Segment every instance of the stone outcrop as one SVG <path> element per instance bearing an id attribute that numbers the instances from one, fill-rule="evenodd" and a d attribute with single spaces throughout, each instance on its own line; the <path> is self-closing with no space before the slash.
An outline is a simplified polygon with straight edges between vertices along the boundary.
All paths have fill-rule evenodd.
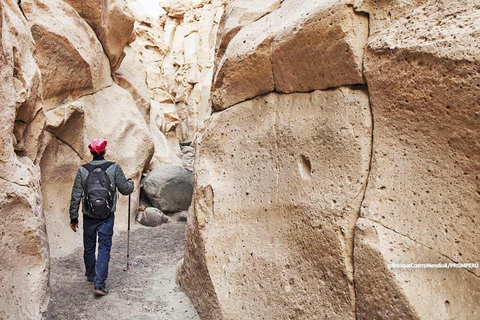
<path id="1" fill-rule="evenodd" d="M 455 264 L 477 262 L 479 244 L 476 224 L 480 210 L 478 171 L 480 164 L 478 142 L 479 96 L 479 9 L 475 1 L 361 1 L 267 1 L 250 10 L 256 1 L 233 1 L 227 8 L 217 42 L 216 70 L 211 97 L 216 113 L 204 123 L 195 143 L 195 187 L 193 204 L 188 218 L 185 258 L 179 270 L 179 280 L 203 317 L 210 319 L 394 319 L 475 319 L 480 316 L 475 304 L 480 296 L 479 269 Z M 440 269 L 397 269 L 392 264 L 418 263 L 449 264 L 456 267 Z"/>
<path id="2" fill-rule="evenodd" d="M 480 279 L 472 274 L 469 270 L 460 268 L 446 269 L 410 269 L 388 268 L 388 263 L 402 263 L 406 262 L 423 263 L 449 264 L 453 261 L 441 253 L 422 244 L 368 219 L 359 218 L 355 235 L 355 284 L 357 296 L 357 318 L 362 319 L 447 319 L 451 318 L 468 319 L 476 319 L 479 315 L 476 305 L 480 295 Z"/>
<path id="3" fill-rule="evenodd" d="M 118 70 L 125 56 L 124 50 L 125 46 L 135 40 L 135 35 L 133 31 L 135 20 L 124 1 L 118 0 L 63 0 L 73 7 L 95 32 L 99 40 L 102 44 L 105 52 L 109 59 L 112 71 Z"/>
<path id="4" fill-rule="evenodd" d="M 212 98 L 215 109 L 222 110 L 243 101 L 274 90 L 287 93 L 296 92 L 305 92 L 343 85 L 363 83 L 362 66 L 363 52 L 368 34 L 368 23 L 367 18 L 354 12 L 353 8 L 342 1 L 326 1 L 312 0 L 300 2 L 287 0 L 282 3 L 281 7 L 260 19 L 242 28 L 234 38 L 230 41 L 220 62 L 215 77 Z"/>
<path id="5" fill-rule="evenodd" d="M 120 68 L 112 75 L 115 82 L 130 93 L 147 124 L 150 123 L 150 108 L 151 104 L 150 99 L 150 93 L 146 83 L 146 72 L 136 54 L 131 47 L 126 47 L 125 50 L 126 55 Z"/>
<path id="6" fill-rule="evenodd" d="M 43 109 L 36 104 L 41 100 L 41 85 L 39 68 L 33 56 L 34 43 L 26 21 L 16 1 L 7 0 L 0 2 L 0 100 L 2 104 L 0 122 L 0 206 L 0 282 L 0 319 L 15 319 L 38 318 L 41 311 L 45 309 L 48 298 L 48 287 L 49 261 L 48 248 L 40 187 L 40 176 L 38 167 L 33 164 L 37 151 L 38 134 L 42 133 L 44 124 Z"/>
<path id="7" fill-rule="evenodd" d="M 54 0 L 26 0 L 21 2 L 21 6 L 29 23 L 32 35 L 36 45 L 35 58 L 41 70 L 43 89 L 43 99 L 57 98 L 53 105 L 69 96 L 77 97 L 97 91 L 111 84 L 110 67 L 108 60 L 103 51 L 102 45 L 93 31 L 74 9 L 62 1 Z M 58 19 L 61 15 L 62 19 Z"/>
<path id="8" fill-rule="evenodd" d="M 215 44 L 217 32 L 224 9 L 223 5 L 224 1 L 219 0 L 211 1 L 201 0 L 197 1 L 180 1 L 162 2 L 162 6 L 168 14 L 155 21 L 138 6 L 135 1 L 129 1 L 129 6 L 132 10 L 137 20 L 135 29 L 137 40 L 130 45 L 138 56 L 147 71 L 147 82 L 151 99 L 159 104 L 165 111 L 174 109 L 176 113 L 174 121 L 169 121 L 174 124 L 175 140 L 183 142 L 192 141 L 202 121 L 210 115 L 209 97 L 213 73 Z M 156 159 L 157 163 L 162 163 L 162 159 Z M 156 127 L 160 128 L 162 124 L 156 123 Z M 163 135 L 168 135 L 164 130 Z"/>
<path id="9" fill-rule="evenodd" d="M 370 180 L 362 210 L 362 217 L 374 221 L 375 230 L 383 227 L 396 233 L 390 236 L 390 246 L 383 236 L 376 246 L 386 261 L 401 262 L 475 262 L 479 255 L 477 220 L 480 206 L 478 171 L 480 167 L 479 131 L 479 108 L 480 55 L 478 50 L 479 12 L 473 5 L 446 2 L 424 5 L 370 39 L 366 55 L 366 74 L 375 120 L 374 152 Z M 410 280 L 416 289 L 407 284 L 405 271 L 393 270 L 395 281 L 408 298 L 401 307 L 414 309 L 420 319 L 437 318 L 451 318 L 474 319 L 480 315 L 471 303 L 480 296 L 479 269 L 429 272 L 429 277 Z M 407 241 L 415 247 L 405 253 L 391 259 L 382 246 L 392 247 Z M 372 298 L 360 287 L 358 306 L 362 306 L 364 318 L 371 318 Z M 389 311 L 388 302 L 374 303 L 385 312 Z M 427 279 L 432 283 L 441 282 L 442 286 L 423 286 Z M 417 295 L 430 296 L 430 301 L 418 301 Z"/>
<path id="10" fill-rule="evenodd" d="M 0 127 L 0 255 L 0 305 L 0 319 L 39 319 L 48 302 L 49 258 L 64 256 L 81 245 L 81 234 L 69 230 L 68 208 L 72 183 L 77 167 L 91 158 L 86 145 L 93 138 L 107 138 L 107 158 L 120 164 L 136 186 L 132 199 L 132 218 L 152 226 L 166 221 L 166 215 L 151 208 L 136 213 L 140 199 L 140 182 L 150 203 L 167 212 L 176 212 L 171 219 L 187 220 L 185 259 L 178 271 L 178 279 L 204 319 L 479 319 L 480 269 L 456 264 L 478 262 L 479 242 L 480 183 L 479 110 L 480 101 L 479 8 L 476 0 L 235 0 L 199 0 L 161 1 L 164 11 L 159 17 L 144 11 L 137 1 L 105 0 L 5 0 L 0 2 L 0 97 L 2 104 Z M 127 224 L 127 197 L 119 198 L 115 231 L 124 230 Z M 401 269 L 392 264 L 440 263 L 452 267 L 439 269 Z"/>
<path id="11" fill-rule="evenodd" d="M 203 202 L 202 190 L 208 190 L 213 198 L 211 203 L 194 207 L 194 214 L 201 232 L 207 254 L 203 268 L 207 268 L 220 305 L 220 314 L 225 318 L 239 318 L 241 314 L 249 318 L 278 318 L 299 316 L 299 305 L 311 306 L 300 311 L 306 318 L 313 317 L 320 307 L 327 318 L 345 319 L 353 315 L 352 279 L 353 273 L 351 258 L 353 230 L 358 213 L 369 166 L 371 118 L 367 95 L 364 91 L 342 88 L 332 91 L 316 91 L 310 94 L 272 94 L 237 105 L 230 110 L 214 115 L 207 131 L 197 143 L 195 199 Z M 199 275 L 185 274 L 185 285 L 190 289 L 198 280 Z M 199 310 L 207 318 L 214 317 L 199 304 Z M 187 241 L 187 250 L 193 250 L 194 243 Z M 230 257 L 243 257 L 240 264 Z M 249 298 L 252 292 L 259 298 L 254 301 Z M 324 250 L 321 255 L 314 254 L 314 250 Z M 319 276 L 323 281 L 310 281 Z M 314 244 L 329 244 L 316 248 Z M 250 273 L 244 270 L 259 270 Z M 278 303 L 269 304 L 273 299 Z"/>

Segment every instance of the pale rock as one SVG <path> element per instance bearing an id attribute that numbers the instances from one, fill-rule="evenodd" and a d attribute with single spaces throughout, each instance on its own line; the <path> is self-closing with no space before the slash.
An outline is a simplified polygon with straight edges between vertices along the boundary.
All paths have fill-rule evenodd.
<path id="1" fill-rule="evenodd" d="M 0 216 L 2 220 L 0 227 L 0 253 L 3 257 L 0 261 L 0 283 L 2 287 L 0 291 L 0 319 L 41 319 L 41 314 L 46 308 L 48 301 L 48 286 L 49 264 L 48 245 L 42 206 L 42 197 L 40 191 L 40 174 L 28 157 L 19 158 L 21 165 L 13 170 L 18 170 L 28 182 L 24 184 L 19 184 L 9 181 L 3 177 L 0 180 Z"/>
<path id="2" fill-rule="evenodd" d="M 146 122 L 148 125 L 150 116 L 150 94 L 146 82 L 146 72 L 142 64 L 131 47 L 127 46 L 125 50 L 126 55 L 120 67 L 113 75 L 114 81 L 123 88 L 130 92 L 130 93 Z"/>
<path id="3" fill-rule="evenodd" d="M 38 149 L 37 142 L 43 131 L 45 120 L 41 100 L 41 82 L 40 71 L 30 48 L 34 46 L 34 42 L 27 24 L 22 14 L 17 5 L 12 2 L 7 1 L 5 5 L 6 10 L 4 15 L 5 23 L 8 26 L 11 36 L 5 34 L 1 37 L 10 43 L 7 50 L 13 49 L 13 53 L 10 58 L 14 65 L 13 82 L 14 96 L 16 111 L 15 122 L 13 130 L 16 142 L 14 145 L 16 154 L 27 155 L 31 160 L 35 160 Z"/>
<path id="4" fill-rule="evenodd" d="M 127 45 L 135 40 L 134 25 L 135 20 L 132 13 L 122 0 L 63 0 L 72 6 L 91 27 L 95 32 L 98 38 L 102 44 L 106 54 L 109 59 L 112 71 L 118 70 L 125 56 L 124 49 Z"/>
<path id="5" fill-rule="evenodd" d="M 480 52 L 478 48 L 480 29 L 480 11 L 475 9 L 473 2 L 453 3 L 440 1 L 420 8 L 407 17 L 371 38 L 365 56 L 366 75 L 375 122 L 374 148 L 370 178 L 361 215 L 413 240 L 454 261 L 465 262 L 475 262 L 480 255 L 478 222 L 480 218 L 480 203 L 478 173 L 480 169 L 480 108 Z M 473 274 L 480 275 L 480 269 L 472 269 Z"/>
<path id="6" fill-rule="evenodd" d="M 176 149 L 174 146 L 179 144 L 177 138 L 173 141 L 166 138 L 165 133 L 166 133 L 175 127 L 175 123 L 177 123 L 178 119 L 171 118 L 166 121 L 166 117 L 169 117 L 162 108 L 162 104 L 158 104 L 156 101 L 152 101 L 152 105 L 150 117 L 151 118 L 150 127 L 150 132 L 154 145 L 154 149 L 155 151 L 152 160 L 155 162 L 149 166 L 152 169 L 161 164 L 170 164 L 181 165 L 181 161 L 176 154 Z"/>
<path id="7" fill-rule="evenodd" d="M 388 1 L 380 0 L 349 0 L 354 6 L 355 11 L 360 12 L 366 12 L 369 16 L 369 32 L 371 36 L 387 28 L 399 19 L 412 13 L 413 10 L 428 2 L 428 0 L 392 0 Z"/>
<path id="8" fill-rule="evenodd" d="M 169 221 L 169 217 L 165 215 L 162 211 L 156 208 L 152 207 L 149 207 L 144 210 L 139 211 L 136 219 L 140 224 L 151 227 L 156 227 Z"/>
<path id="9" fill-rule="evenodd" d="M 230 42 L 219 64 L 215 77 L 212 98 L 214 107 L 218 110 L 223 110 L 235 104 L 275 90 L 282 92 L 310 91 L 319 89 L 364 83 L 362 71 L 363 53 L 368 35 L 368 21 L 366 17 L 355 13 L 351 6 L 346 6 L 344 1 L 328 0 L 330 1 L 311 0 L 300 3 L 294 0 L 285 0 L 280 8 L 243 28 Z"/>
<path id="10" fill-rule="evenodd" d="M 176 29 L 178 25 L 178 21 L 175 19 L 168 18 L 166 21 L 164 28 L 164 43 L 169 47 L 167 48 L 172 48 L 172 45 Z"/>
<path id="11" fill-rule="evenodd" d="M 393 268 L 392 264 L 428 264 L 442 264 L 448 266 L 452 261 L 440 253 L 382 226 L 382 225 L 366 219 L 359 218 L 355 232 L 355 278 L 357 319 L 472 319 L 480 318 L 480 312 L 477 307 L 480 296 L 480 279 L 467 269 L 445 267 L 436 269 L 428 268 L 405 269 L 399 268 Z"/>
<path id="12" fill-rule="evenodd" d="M 50 255 L 55 258 L 67 255 L 83 245 L 83 238 L 81 232 L 72 232 L 69 225 L 70 221 L 69 215 L 70 197 L 75 176 L 80 166 L 90 160 L 82 159 L 76 151 L 50 133 L 46 133 L 43 143 L 45 146 L 39 163 L 41 170 L 42 190 L 44 201 L 45 220 L 50 251 Z M 80 225 L 83 225 L 83 213 L 80 205 L 79 215 Z M 73 123 L 78 120 L 74 114 L 72 122 L 67 125 L 75 124 Z"/>
<path id="13" fill-rule="evenodd" d="M 85 148 L 83 139 L 78 139 L 78 137 L 83 137 L 84 127 L 84 105 L 78 101 L 73 101 L 75 102 L 68 103 L 46 112 L 46 130 L 53 134 L 57 139 L 72 148 L 77 153 L 76 156 L 85 160 L 90 157 Z"/>
<path id="14" fill-rule="evenodd" d="M 178 18 L 182 18 L 185 14 L 187 12 L 199 7 L 208 2 L 207 0 L 162 0 L 160 3 L 162 7 L 167 13 L 169 17 Z"/>
<path id="15" fill-rule="evenodd" d="M 180 281 L 202 317 L 210 319 L 271 319 L 304 318 L 355 319 L 353 288 L 353 231 L 360 207 L 368 174 L 371 146 L 371 117 L 367 92 L 341 87 L 335 90 L 290 94 L 270 94 L 237 105 L 225 111 L 213 114 L 205 128 L 197 138 L 195 168 L 195 195 L 187 227 L 185 261 L 180 272 Z"/>
<path id="16" fill-rule="evenodd" d="M 26 0 L 21 2 L 22 9 L 28 21 L 36 45 L 35 58 L 41 70 L 44 99 L 56 98 L 57 102 L 69 96 L 76 97 L 97 91 L 111 84 L 110 67 L 108 60 L 103 51 L 102 45 L 87 23 L 81 18 L 75 10 L 62 1 L 48 0 Z M 60 20 L 55 17 L 62 16 Z"/>
<path id="17" fill-rule="evenodd" d="M 167 92 L 161 89 L 156 88 L 156 89 L 151 90 L 152 94 L 151 98 L 155 101 L 159 103 L 172 103 L 174 102 L 174 98 Z"/>
<path id="18" fill-rule="evenodd" d="M 294 0 L 290 1 L 286 0 L 282 5 L 281 9 L 295 17 L 274 39 L 271 48 L 272 52 L 271 56 L 275 85 L 277 91 L 288 93 L 298 91 L 302 92 L 346 85 L 364 84 L 363 73 L 363 53 L 367 42 L 368 32 L 368 19 L 363 15 L 357 14 L 350 6 L 346 6 L 344 2 L 336 0 L 316 0 L 300 3 Z M 291 17 L 286 17 L 288 22 Z"/>
<path id="19" fill-rule="evenodd" d="M 197 57 L 196 55 L 198 51 L 197 47 L 198 39 L 198 32 L 192 32 L 185 37 L 184 44 L 184 50 L 185 62 L 188 63 L 196 63 L 197 61 Z"/>
<path id="20" fill-rule="evenodd" d="M 280 7 L 281 1 L 279 0 L 239 0 L 231 2 L 226 8 L 222 20 L 222 25 L 220 28 L 218 36 L 220 40 L 217 44 L 217 57 L 222 57 L 228 45 L 235 35 L 245 26 L 247 26 Z"/>
<path id="21" fill-rule="evenodd" d="M 0 262 L 0 287 L 0 318 L 8 320 L 12 319 L 41 319 L 41 314 L 46 308 L 48 301 L 49 256 L 40 188 L 40 173 L 34 164 L 37 136 L 28 134 L 29 129 L 42 132 L 44 123 L 37 123 L 39 116 L 43 116 L 43 111 L 38 106 L 41 96 L 38 66 L 32 56 L 34 44 L 29 32 L 29 27 L 16 1 L 6 0 L 0 2 L 0 81 L 0 100 L 2 104 L 0 122 L 0 252 L 1 257 Z M 21 148 L 28 156 L 18 156 L 14 148 L 18 148 L 16 134 L 25 146 L 33 144 L 31 149 Z M 29 123 L 21 128 L 15 125 L 17 116 L 21 120 L 26 119 Z"/>

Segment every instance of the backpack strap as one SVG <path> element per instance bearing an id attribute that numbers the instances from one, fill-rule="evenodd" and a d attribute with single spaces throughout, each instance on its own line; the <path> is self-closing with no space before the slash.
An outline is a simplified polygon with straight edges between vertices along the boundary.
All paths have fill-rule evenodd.
<path id="1" fill-rule="evenodd" d="M 98 165 L 93 165 L 90 163 L 89 163 L 82 165 L 90 174 L 94 169 L 98 168 L 100 168 L 103 170 L 101 171 L 106 171 L 110 166 L 114 164 L 114 162 L 105 162 L 105 163 Z"/>

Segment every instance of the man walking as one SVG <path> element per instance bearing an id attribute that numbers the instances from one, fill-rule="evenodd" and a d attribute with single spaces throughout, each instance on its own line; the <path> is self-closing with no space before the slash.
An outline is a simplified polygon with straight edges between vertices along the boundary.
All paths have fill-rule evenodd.
<path id="1" fill-rule="evenodd" d="M 76 233 L 78 226 L 78 215 L 79 205 L 82 198 L 83 225 L 84 259 L 87 281 L 94 282 L 94 294 L 98 296 L 104 296 L 108 294 L 105 282 L 108 276 L 108 271 L 112 241 L 114 221 L 117 200 L 116 195 L 117 187 L 120 194 L 127 195 L 133 193 L 134 183 L 126 178 L 120 166 L 105 159 L 107 141 L 103 139 L 94 139 L 88 146 L 93 157 L 92 161 L 82 166 L 78 169 L 72 191 L 70 210 L 70 227 Z M 96 260 L 95 255 L 97 237 L 98 235 L 98 255 Z"/>

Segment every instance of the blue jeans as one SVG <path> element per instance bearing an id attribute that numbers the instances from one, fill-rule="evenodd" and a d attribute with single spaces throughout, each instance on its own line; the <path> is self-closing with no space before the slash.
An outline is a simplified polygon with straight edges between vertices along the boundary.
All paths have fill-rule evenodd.
<path id="1" fill-rule="evenodd" d="M 90 281 L 94 279 L 94 286 L 100 288 L 105 287 L 105 282 L 108 276 L 108 272 L 112 243 L 114 220 L 114 215 L 113 213 L 105 220 L 91 220 L 83 219 L 83 228 L 84 232 L 83 236 L 84 244 L 84 261 L 86 269 L 86 273 L 85 274 Z M 98 256 L 96 260 L 95 256 L 97 237 L 98 234 Z"/>

